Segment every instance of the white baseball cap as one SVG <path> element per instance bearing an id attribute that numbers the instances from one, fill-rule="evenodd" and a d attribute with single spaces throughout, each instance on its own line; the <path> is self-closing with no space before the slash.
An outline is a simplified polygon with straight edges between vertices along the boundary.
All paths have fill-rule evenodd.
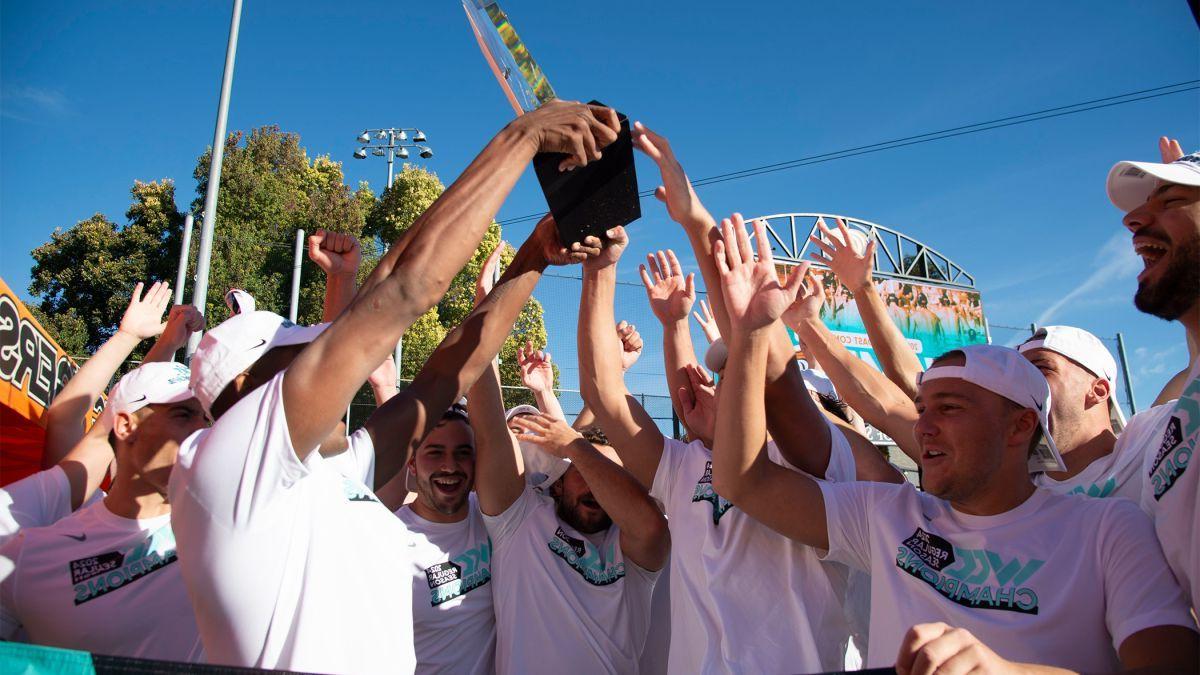
<path id="1" fill-rule="evenodd" d="M 532 415 L 540 415 L 541 411 L 537 408 L 531 405 L 525 404 L 521 404 L 512 408 L 507 411 L 505 416 L 506 422 L 510 422 L 515 416 L 523 414 Z"/>
<path id="2" fill-rule="evenodd" d="M 225 303 L 233 315 L 256 311 L 256 302 L 254 298 L 251 294 L 244 290 L 236 288 L 231 288 L 224 296 Z"/>
<path id="3" fill-rule="evenodd" d="M 268 351 L 277 347 L 310 343 L 330 325 L 326 323 L 309 326 L 300 326 L 274 313 L 265 311 L 254 311 L 235 315 L 204 334 L 191 361 L 191 388 L 206 412 L 211 412 L 211 405 L 233 379 L 251 366 Z"/>
<path id="4" fill-rule="evenodd" d="M 181 363 L 169 362 L 152 362 L 144 364 L 123 376 L 109 391 L 103 414 L 110 430 L 116 415 L 122 413 L 131 414 L 148 405 L 175 403 L 193 398 L 193 394 L 189 386 L 189 369 Z"/>
<path id="5" fill-rule="evenodd" d="M 800 371 L 806 388 L 810 391 L 837 399 L 837 392 L 831 379 L 820 369 L 809 367 L 802 367 Z"/>
<path id="6" fill-rule="evenodd" d="M 972 383 L 1037 413 L 1043 439 L 1028 460 L 1029 472 L 1065 471 L 1066 467 L 1050 433 L 1049 416 L 1051 397 L 1049 384 L 1038 369 L 1015 349 L 993 345 L 968 345 L 948 353 L 958 352 L 964 354 L 964 366 L 935 366 L 918 375 L 918 384 L 938 379 L 953 378 Z"/>
<path id="7" fill-rule="evenodd" d="M 1034 335 L 1018 347 L 1019 352 L 1023 354 L 1034 349 L 1046 349 L 1057 353 L 1073 361 L 1096 377 L 1102 378 L 1110 383 L 1109 411 L 1118 431 L 1124 428 L 1125 420 L 1115 395 L 1117 364 L 1112 355 L 1099 338 L 1085 330 L 1070 326 L 1045 326 L 1037 329 Z"/>
<path id="8" fill-rule="evenodd" d="M 1106 186 L 1107 194 L 1114 205 L 1122 211 L 1128 213 L 1145 203 L 1159 181 L 1188 186 L 1200 186 L 1200 152 L 1195 152 L 1170 163 L 1122 161 L 1115 164 L 1108 174 Z"/>

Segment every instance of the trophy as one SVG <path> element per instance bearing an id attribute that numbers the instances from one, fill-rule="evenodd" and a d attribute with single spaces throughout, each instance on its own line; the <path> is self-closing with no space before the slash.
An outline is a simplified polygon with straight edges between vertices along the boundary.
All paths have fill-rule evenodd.
<path id="1" fill-rule="evenodd" d="M 621 129 L 617 139 L 603 150 L 601 159 L 566 172 L 559 171 L 558 166 L 568 156 L 561 153 L 539 153 L 533 160 L 536 175 L 558 228 L 560 239 L 567 246 L 590 235 L 605 240 L 605 230 L 632 222 L 641 216 L 633 154 L 632 139 L 628 117 L 618 112 Z M 480 48 L 501 87 L 517 115 L 532 111 L 556 97 L 553 87 L 517 34 L 512 24 L 497 2 L 490 0 L 463 0 L 463 5 Z"/>

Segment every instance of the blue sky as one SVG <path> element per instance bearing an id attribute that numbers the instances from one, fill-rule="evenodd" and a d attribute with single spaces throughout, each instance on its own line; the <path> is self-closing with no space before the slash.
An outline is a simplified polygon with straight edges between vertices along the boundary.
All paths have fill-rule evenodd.
<path id="1" fill-rule="evenodd" d="M 632 12 L 603 12 L 594 4 L 510 0 L 503 5 L 562 97 L 604 100 L 669 136 L 691 176 L 699 177 L 1196 78 L 1200 71 L 1200 35 L 1183 0 L 1132 2 L 870 3 L 763 2 L 738 4 L 668 1 L 645 3 Z M 1122 330 L 1132 357 L 1136 394 L 1143 407 L 1187 357 L 1181 328 L 1137 313 L 1131 302 L 1136 268 L 1117 210 L 1104 197 L 1103 178 L 1116 159 L 1156 159 L 1155 139 L 1166 132 L 1192 150 L 1200 146 L 1200 95 L 1194 92 L 715 185 L 700 192 L 714 214 L 832 211 L 891 226 L 939 249 L 975 275 L 992 324 L 1072 323 L 1108 337 Z M 0 15 L 0 275 L 21 292 L 28 286 L 31 248 L 96 211 L 121 221 L 134 179 L 175 178 L 181 205 L 193 198 L 195 158 L 211 143 L 231 2 L 4 2 Z M 245 1 L 229 130 L 274 124 L 299 133 L 309 152 L 344 160 L 348 182 L 384 183 L 384 162 L 351 160 L 355 136 L 364 126 L 416 126 L 425 130 L 437 155 L 425 164 L 449 183 L 512 113 L 483 61 L 459 3 Z M 686 241 L 656 202 L 646 201 L 621 278 L 633 281 L 645 250 L 669 246 L 686 252 Z M 551 344 L 569 387 L 575 298 L 563 281 L 538 290 L 551 315 Z M 656 332 L 636 287 L 620 296 L 652 345 L 640 370 L 647 388 L 654 388 Z M 502 219 L 544 210 L 544 201 L 530 171 L 498 215 Z M 639 159 L 641 188 L 657 185 L 655 167 Z M 505 238 L 518 243 L 530 229 L 528 223 L 508 227 Z"/>

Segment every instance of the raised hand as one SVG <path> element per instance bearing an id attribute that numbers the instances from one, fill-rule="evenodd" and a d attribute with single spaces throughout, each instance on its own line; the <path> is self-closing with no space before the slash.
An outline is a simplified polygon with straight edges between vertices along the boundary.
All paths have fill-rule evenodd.
<path id="1" fill-rule="evenodd" d="M 1183 157 L 1184 153 L 1178 140 L 1164 136 L 1159 139 L 1159 146 L 1162 163 L 1171 163 Z"/>
<path id="2" fill-rule="evenodd" d="M 534 444 L 556 457 L 565 458 L 569 455 L 568 449 L 570 445 L 583 437 L 563 420 L 542 413 L 537 415 L 523 415 L 512 418 L 511 423 L 522 430 L 515 435 L 517 440 Z"/>
<path id="3" fill-rule="evenodd" d="M 898 675 L 911 675 L 918 673 L 951 672 L 959 673 L 974 672 L 994 674 L 996 675 L 1026 673 L 1030 670 L 1005 660 L 965 629 L 952 627 L 942 623 L 915 624 L 905 635 L 895 662 L 895 669 Z"/>
<path id="4" fill-rule="evenodd" d="M 118 332 L 124 333 L 140 341 L 161 334 L 167 326 L 161 319 L 171 299 L 171 289 L 166 282 L 154 282 L 143 296 L 144 283 L 138 282 L 132 291 L 129 304 L 123 315 L 118 328 Z"/>
<path id="5" fill-rule="evenodd" d="M 498 276 L 497 272 L 501 261 L 502 254 L 506 245 L 504 241 L 500 241 L 482 265 L 476 284 L 475 307 L 490 293 Z"/>
<path id="6" fill-rule="evenodd" d="M 784 312 L 781 318 L 788 327 L 798 331 L 798 327 L 806 320 L 819 318 L 820 312 L 825 300 L 824 290 L 822 285 L 812 272 L 808 271 L 804 276 L 803 282 L 794 302 Z"/>
<path id="7" fill-rule="evenodd" d="M 702 220 L 707 221 L 710 217 L 696 195 L 682 167 L 678 161 L 667 139 L 655 133 L 640 122 L 635 122 L 633 132 L 635 146 L 653 160 L 658 166 L 663 184 L 656 189 L 655 197 L 665 204 L 672 220 L 685 225 Z"/>
<path id="8" fill-rule="evenodd" d="M 622 347 L 621 358 L 622 372 L 627 372 L 641 356 L 644 345 L 643 341 L 635 326 L 624 321 L 620 321 L 615 328 Z"/>
<path id="9" fill-rule="evenodd" d="M 550 354 L 542 350 L 535 349 L 531 341 L 518 349 L 517 362 L 522 383 L 527 388 L 535 392 L 552 392 L 554 375 Z"/>
<path id="10" fill-rule="evenodd" d="M 628 235 L 623 225 L 608 230 L 605 234 L 608 239 L 596 256 L 589 255 L 584 264 L 585 268 L 596 270 L 615 265 L 628 245 Z M 595 246 L 600 246 L 600 242 L 597 238 L 588 236 L 583 242 L 590 247 Z"/>
<path id="11" fill-rule="evenodd" d="M 171 308 L 163 331 L 158 341 L 172 347 L 172 352 L 185 344 L 192 333 L 205 329 L 205 318 L 194 305 L 186 304 L 179 304 Z"/>
<path id="12" fill-rule="evenodd" d="M 601 150 L 616 139 L 620 131 L 620 123 L 614 109 L 575 102 L 555 100 L 517 118 L 509 126 L 527 134 L 537 145 L 538 151 L 563 153 L 570 155 L 559 164 L 560 171 L 570 170 L 601 158 Z"/>
<path id="13" fill-rule="evenodd" d="M 559 238 L 556 222 L 551 214 L 546 214 L 535 227 L 529 238 L 537 243 L 547 265 L 559 266 L 585 262 L 593 259 L 601 253 L 601 245 L 598 239 L 594 237 L 586 237 L 583 243 L 577 242 L 571 244 L 569 248 L 563 246 Z"/>
<path id="14" fill-rule="evenodd" d="M 690 273 L 685 277 L 674 252 L 669 250 L 665 251 L 660 250 L 647 256 L 649 273 L 645 264 L 639 267 L 642 281 L 646 289 L 653 313 L 663 323 L 686 320 L 695 300 L 694 273 Z"/>
<path id="15" fill-rule="evenodd" d="M 735 213 L 732 218 L 722 219 L 722 238 L 714 243 L 713 257 L 722 283 L 723 296 L 733 332 L 745 333 L 772 325 L 794 301 L 809 264 L 804 263 L 791 270 L 785 284 L 780 283 L 767 237 L 765 222 L 756 219 L 754 226 L 759 260 L 754 259 L 744 221 L 740 214 Z"/>
<path id="16" fill-rule="evenodd" d="M 699 301 L 700 313 L 693 311 L 692 315 L 700 325 L 709 344 L 711 344 L 721 337 L 720 331 L 714 315 L 709 304 L 704 298 Z"/>
<path id="17" fill-rule="evenodd" d="M 362 257 L 361 247 L 357 238 L 350 234 L 334 232 L 319 229 L 308 237 L 308 257 L 329 276 L 356 276 Z"/>
<path id="18" fill-rule="evenodd" d="M 817 253 L 810 254 L 814 260 L 827 263 L 844 285 L 853 292 L 861 292 L 872 283 L 872 274 L 876 244 L 874 240 L 868 242 L 863 253 L 859 254 L 853 247 L 851 233 L 845 222 L 839 217 L 836 221 L 839 230 L 836 234 L 828 228 L 823 220 L 819 218 L 816 225 L 824 235 L 824 239 L 810 235 L 810 241 L 816 245 L 824 255 Z"/>
<path id="19" fill-rule="evenodd" d="M 691 433 L 704 443 L 707 447 L 711 447 L 714 437 L 717 407 L 715 383 L 706 371 L 694 364 L 689 364 L 687 368 L 688 382 L 686 386 L 681 386 L 677 392 L 680 404 L 683 421 Z"/>

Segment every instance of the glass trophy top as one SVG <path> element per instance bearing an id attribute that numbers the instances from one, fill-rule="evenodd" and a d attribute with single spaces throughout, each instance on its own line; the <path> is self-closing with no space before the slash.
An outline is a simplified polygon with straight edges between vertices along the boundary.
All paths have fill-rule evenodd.
<path id="1" fill-rule="evenodd" d="M 479 45 L 493 72 L 518 116 L 531 111 L 557 97 L 546 76 L 533 58 L 498 3 L 492 0 L 463 0 L 463 5 Z"/>

